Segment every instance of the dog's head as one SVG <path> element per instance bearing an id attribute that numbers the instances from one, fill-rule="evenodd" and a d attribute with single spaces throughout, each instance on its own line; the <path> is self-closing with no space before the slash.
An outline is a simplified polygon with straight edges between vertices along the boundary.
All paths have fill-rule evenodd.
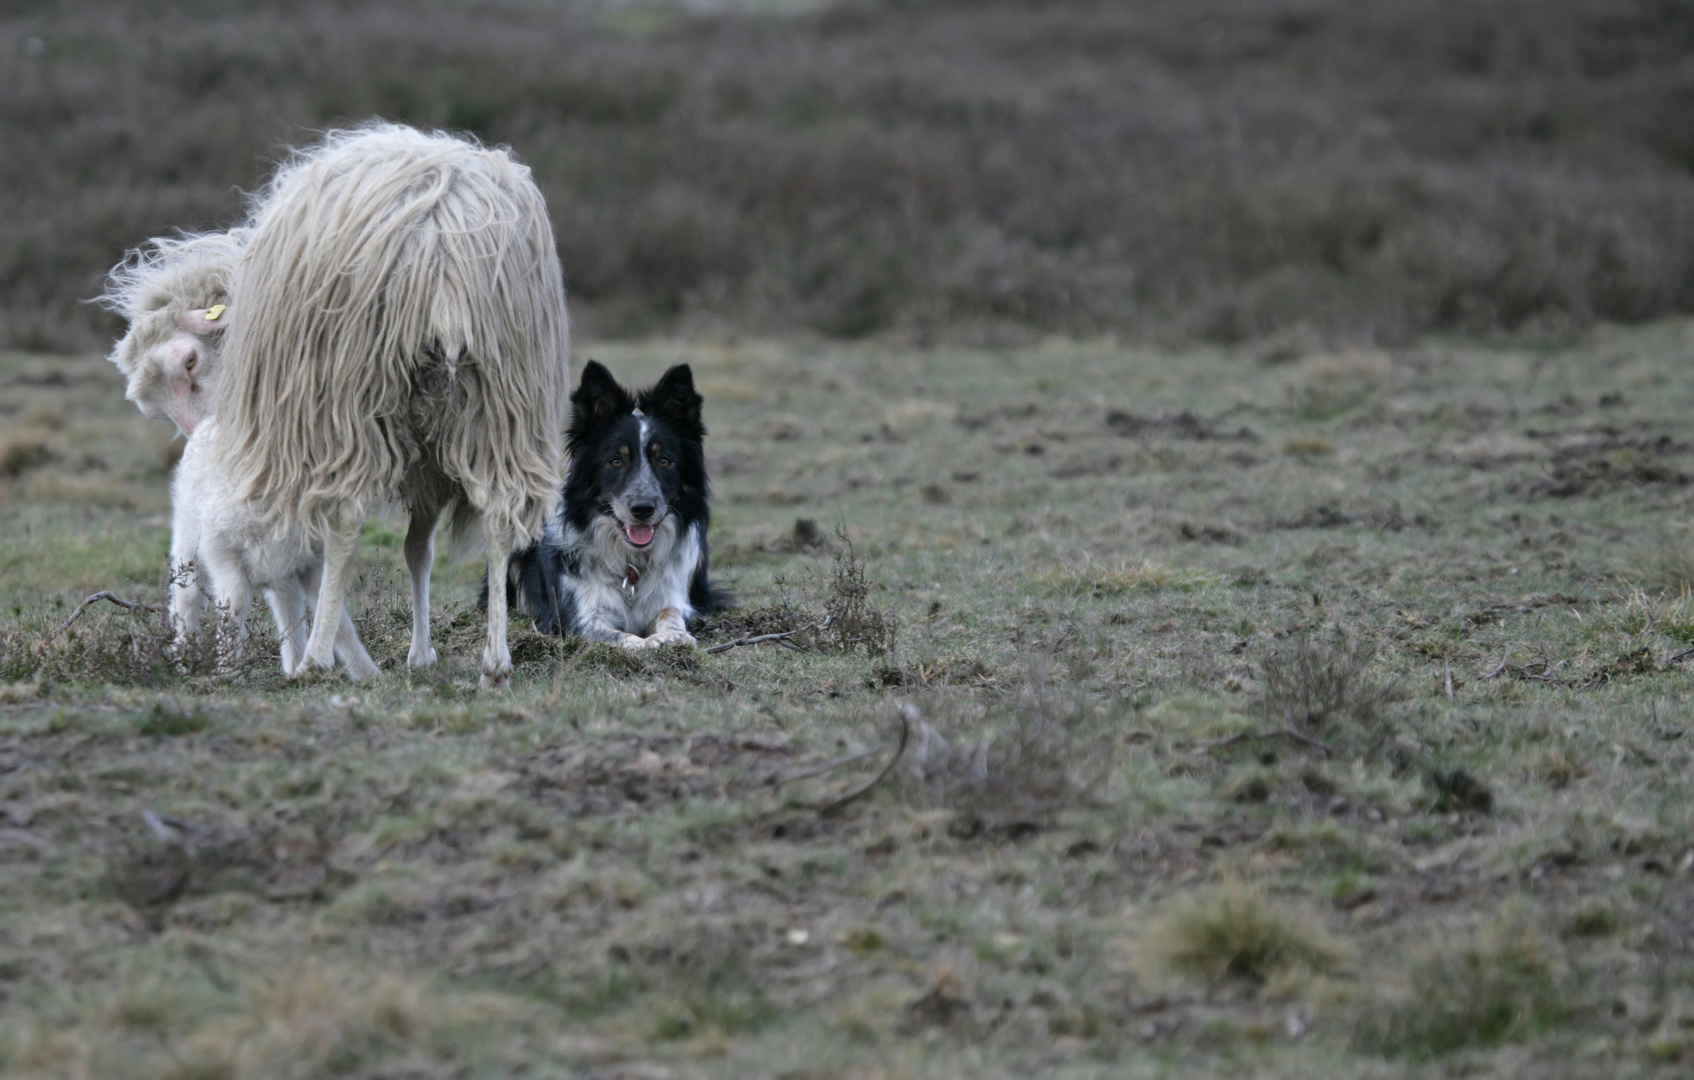
<path id="1" fill-rule="evenodd" d="M 660 530 L 674 531 L 677 513 L 698 515 L 706 497 L 701 396 L 695 391 L 689 366 L 672 366 L 653 387 L 633 394 L 618 384 L 602 364 L 590 360 L 572 397 L 573 412 L 568 437 L 571 465 L 566 491 L 566 514 L 577 528 L 589 528 L 594 516 L 610 519 L 621 529 L 624 541 L 633 551 L 649 548 Z"/>

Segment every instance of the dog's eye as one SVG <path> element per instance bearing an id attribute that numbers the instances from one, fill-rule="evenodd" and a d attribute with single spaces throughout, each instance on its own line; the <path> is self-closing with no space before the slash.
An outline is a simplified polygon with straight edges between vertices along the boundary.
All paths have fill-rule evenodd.
<path id="1" fill-rule="evenodd" d="M 667 457 L 661 455 L 656 458 L 656 464 L 662 468 L 669 468 L 673 462 Z"/>
<path id="2" fill-rule="evenodd" d="M 624 463 L 621 457 L 613 457 L 608 463 L 610 467 L 619 469 L 623 468 Z"/>

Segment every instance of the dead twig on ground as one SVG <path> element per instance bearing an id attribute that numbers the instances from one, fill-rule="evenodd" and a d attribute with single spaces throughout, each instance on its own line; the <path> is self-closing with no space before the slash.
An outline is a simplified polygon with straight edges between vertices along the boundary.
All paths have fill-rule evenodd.
<path id="1" fill-rule="evenodd" d="M 826 816 L 837 813 L 870 793 L 892 772 L 906 750 L 914 724 L 921 722 L 921 714 L 915 705 L 904 703 L 897 714 L 901 724 L 901 728 L 898 742 L 888 761 L 876 775 L 866 782 L 837 797 L 816 803 L 796 802 L 791 805 Z M 836 762 L 831 767 L 838 767 L 846 762 Z M 870 754 L 856 755 L 855 760 Z"/>
<path id="2" fill-rule="evenodd" d="M 796 635 L 809 632 L 822 633 L 829 628 L 833 620 L 833 615 L 817 623 L 783 632 L 750 636 L 713 646 L 704 651 L 708 654 L 715 654 L 738 647 L 770 642 L 777 642 L 785 647 L 803 651 L 800 646 L 788 640 Z"/>
<path id="3" fill-rule="evenodd" d="M 1483 677 L 1484 680 L 1491 680 L 1499 676 L 1506 671 L 1507 666 L 1510 654 L 1509 646 L 1503 654 L 1502 658 L 1498 665 Z"/>
<path id="4" fill-rule="evenodd" d="M 107 601 L 127 610 L 157 613 L 161 610 L 159 607 L 126 600 L 109 591 L 101 591 L 91 595 L 81 602 L 65 620 L 38 645 L 38 649 L 43 649 L 62 634 L 93 604 L 100 601 Z"/>
<path id="5" fill-rule="evenodd" d="M 872 756 L 882 751 L 882 746 L 876 746 L 832 761 L 798 770 L 786 776 L 772 780 L 773 790 L 799 780 L 822 775 Z"/>
<path id="6" fill-rule="evenodd" d="M 1299 731 L 1289 724 L 1272 730 L 1240 732 L 1230 736 L 1200 744 L 1207 752 L 1245 741 L 1257 741 L 1281 737 L 1286 737 L 1315 749 L 1327 757 L 1333 756 L 1334 748 L 1324 741 Z"/>

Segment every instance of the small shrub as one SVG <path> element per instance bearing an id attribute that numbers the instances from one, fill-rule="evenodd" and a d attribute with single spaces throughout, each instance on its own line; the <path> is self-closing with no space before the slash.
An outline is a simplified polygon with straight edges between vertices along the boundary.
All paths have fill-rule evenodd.
<path id="1" fill-rule="evenodd" d="M 1366 1047 L 1394 1056 L 1428 1058 L 1467 1048 L 1513 1041 L 1560 1024 L 1569 1012 L 1563 972 L 1553 946 L 1534 931 L 1521 913 L 1512 913 L 1451 945 L 1436 948 L 1421 959 L 1412 972 L 1410 992 L 1403 999 L 1387 1004 L 1376 1018 L 1361 1029 L 1360 1040 Z"/>
<path id="2" fill-rule="evenodd" d="M 866 565 L 843 529 L 836 533 L 841 546 L 835 555 L 825 603 L 825 621 L 817 636 L 821 647 L 845 650 L 862 649 L 869 660 L 892 653 L 897 633 L 897 622 L 893 614 L 870 601 L 871 584 L 866 574 Z"/>
<path id="3" fill-rule="evenodd" d="M 1175 899 L 1149 929 L 1149 943 L 1162 968 L 1173 973 L 1200 976 L 1208 980 L 1239 979 L 1260 986 L 1275 975 L 1301 970 L 1320 973 L 1338 970 L 1345 960 L 1347 950 L 1314 923 L 1273 903 L 1260 889 L 1238 882 L 1229 882 L 1215 889 Z"/>
<path id="4" fill-rule="evenodd" d="M 1379 740 L 1384 734 L 1384 710 L 1390 696 L 1389 689 L 1372 677 L 1369 668 L 1377 652 L 1371 640 L 1336 627 L 1328 636 L 1304 632 L 1296 634 L 1272 651 L 1263 662 L 1263 693 L 1260 706 L 1269 722 L 1320 737 L 1348 729 L 1360 730 Z"/>
<path id="5" fill-rule="evenodd" d="M 833 562 L 827 581 L 811 578 L 801 593 L 822 593 L 820 601 L 794 597 L 785 578 L 776 579 L 780 601 L 753 609 L 735 610 L 712 618 L 704 631 L 714 637 L 746 638 L 777 634 L 790 635 L 783 643 L 793 647 L 835 651 L 863 650 L 868 660 L 892 655 L 899 630 L 896 616 L 870 599 L 873 589 L 866 563 L 842 528 L 831 546 Z M 796 524 L 797 535 L 800 525 L 816 528 L 804 518 Z"/>

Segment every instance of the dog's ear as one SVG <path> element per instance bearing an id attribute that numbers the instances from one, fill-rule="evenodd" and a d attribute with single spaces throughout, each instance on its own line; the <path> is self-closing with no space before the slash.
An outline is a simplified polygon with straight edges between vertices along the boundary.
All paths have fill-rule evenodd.
<path id="1" fill-rule="evenodd" d="M 699 428 L 701 424 L 703 399 L 695 390 L 689 365 L 681 364 L 669 369 L 644 397 L 651 413 L 669 422 L 688 429 Z"/>
<path id="2" fill-rule="evenodd" d="M 629 409 L 631 404 L 628 394 L 613 378 L 608 369 L 597 361 L 590 360 L 585 367 L 578 387 L 571 397 L 576 416 L 581 421 L 595 421 L 604 419 L 619 411 Z"/>

